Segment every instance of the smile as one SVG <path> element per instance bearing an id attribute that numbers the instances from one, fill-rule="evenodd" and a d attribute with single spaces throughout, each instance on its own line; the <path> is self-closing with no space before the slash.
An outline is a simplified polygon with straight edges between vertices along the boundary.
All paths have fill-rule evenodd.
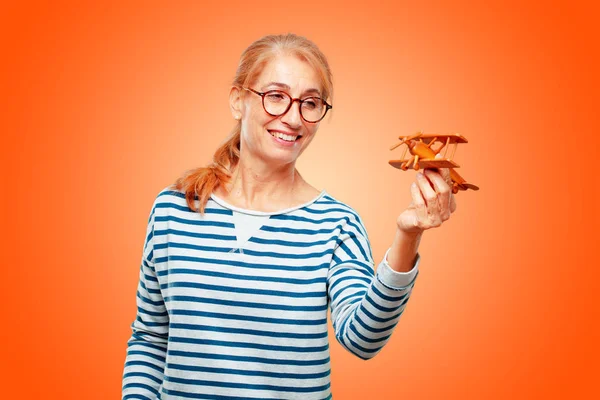
<path id="1" fill-rule="evenodd" d="M 293 135 L 285 134 L 281 132 L 275 130 L 271 131 L 267 131 L 274 137 L 282 140 L 288 142 L 293 142 L 302 137 L 301 135 Z"/>

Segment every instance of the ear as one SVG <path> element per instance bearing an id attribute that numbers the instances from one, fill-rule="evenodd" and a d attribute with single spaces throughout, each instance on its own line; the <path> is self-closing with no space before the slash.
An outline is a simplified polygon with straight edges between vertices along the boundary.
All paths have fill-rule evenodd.
<path id="1" fill-rule="evenodd" d="M 239 120 L 242 118 L 242 106 L 243 104 L 241 95 L 241 91 L 237 86 L 232 86 L 230 92 L 229 99 L 231 112 L 234 119 Z"/>

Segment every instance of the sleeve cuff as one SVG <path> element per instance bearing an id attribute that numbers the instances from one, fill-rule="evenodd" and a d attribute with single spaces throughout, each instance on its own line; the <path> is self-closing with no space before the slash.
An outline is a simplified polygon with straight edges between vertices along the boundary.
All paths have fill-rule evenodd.
<path id="1" fill-rule="evenodd" d="M 412 285 L 418 274 L 418 267 L 420 260 L 420 255 L 417 251 L 413 268 L 407 272 L 399 272 L 392 269 L 386 260 L 390 249 L 388 248 L 377 270 L 377 276 L 381 283 L 393 290 L 404 290 Z"/>

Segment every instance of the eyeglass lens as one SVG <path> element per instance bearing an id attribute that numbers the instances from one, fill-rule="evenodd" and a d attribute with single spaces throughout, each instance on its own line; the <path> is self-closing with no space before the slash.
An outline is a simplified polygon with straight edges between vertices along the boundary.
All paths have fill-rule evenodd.
<path id="1" fill-rule="evenodd" d="M 286 93 L 278 91 L 270 91 L 264 94 L 264 104 L 265 109 L 269 114 L 276 115 L 280 115 L 286 112 L 292 100 L 292 98 Z M 321 119 L 326 111 L 326 107 L 324 103 L 320 98 L 314 97 L 308 97 L 301 100 L 300 112 L 303 118 L 309 122 L 314 122 Z"/>

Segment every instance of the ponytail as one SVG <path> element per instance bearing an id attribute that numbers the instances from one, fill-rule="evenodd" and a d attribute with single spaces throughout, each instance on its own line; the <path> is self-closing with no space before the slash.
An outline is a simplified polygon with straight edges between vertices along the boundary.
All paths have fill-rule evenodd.
<path id="1" fill-rule="evenodd" d="M 231 170 L 237 165 L 240 155 L 240 144 L 241 122 L 238 122 L 233 130 L 214 154 L 212 163 L 205 167 L 202 167 L 188 171 L 175 181 L 173 186 L 175 189 L 185 193 L 186 200 L 189 208 L 194 211 L 203 214 L 210 195 L 220 184 L 229 182 L 231 178 Z M 196 197 L 199 201 L 198 208 L 195 207 L 195 201 Z"/>

